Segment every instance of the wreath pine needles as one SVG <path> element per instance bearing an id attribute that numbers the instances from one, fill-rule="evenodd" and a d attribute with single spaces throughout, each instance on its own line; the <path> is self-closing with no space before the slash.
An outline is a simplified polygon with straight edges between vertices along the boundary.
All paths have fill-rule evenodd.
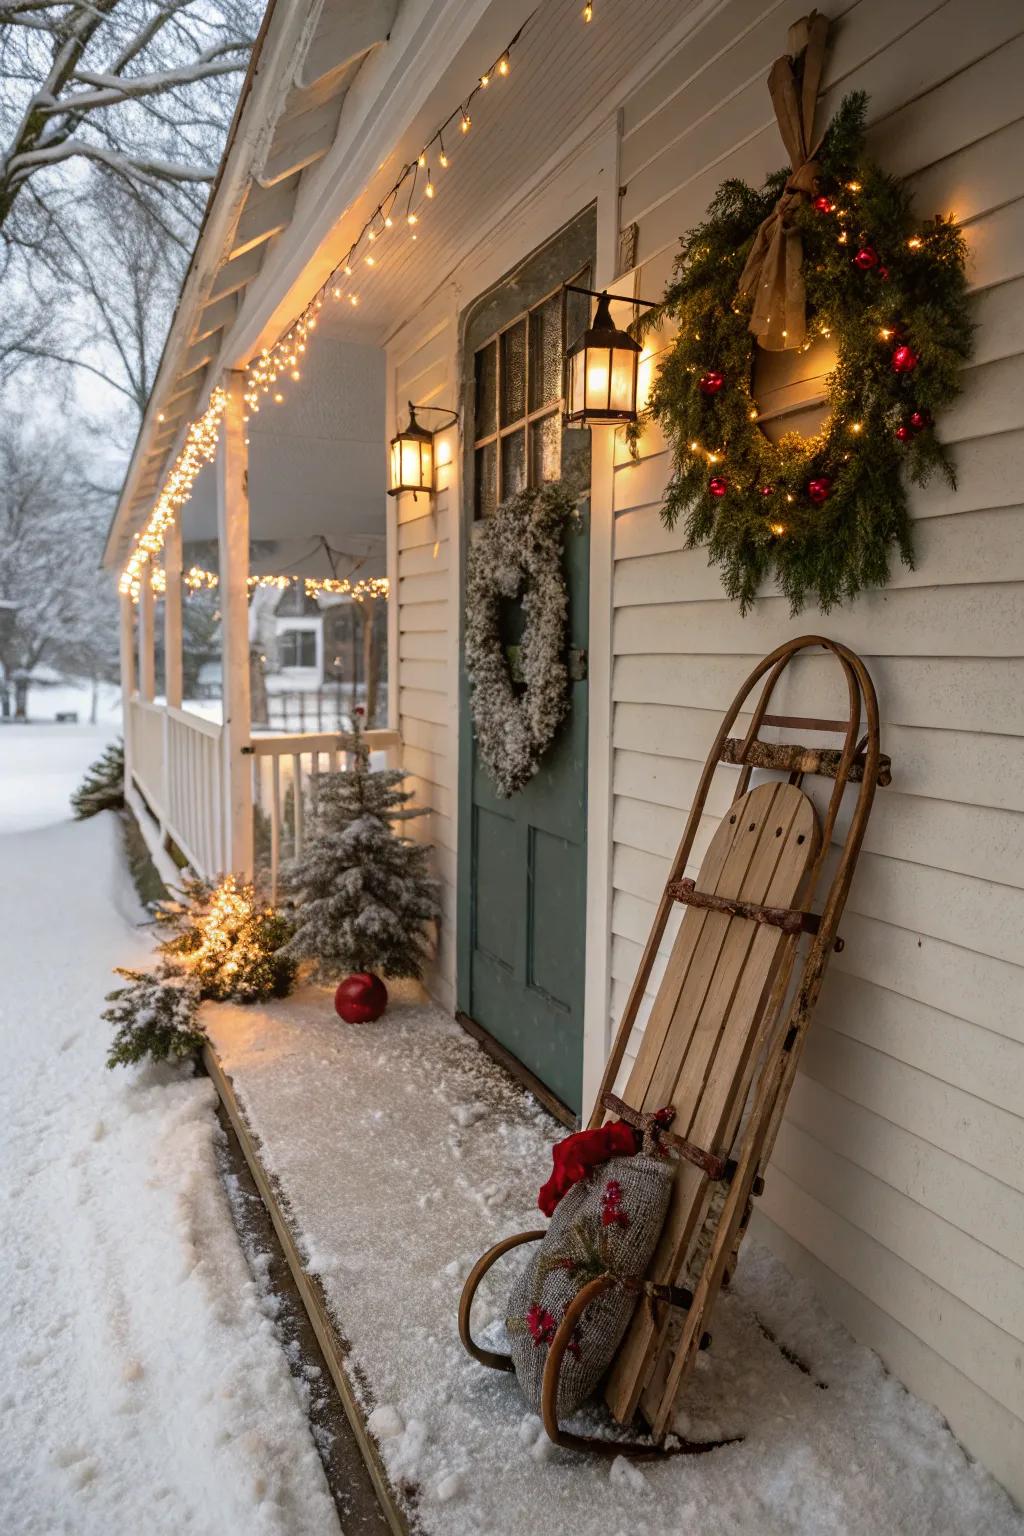
<path id="1" fill-rule="evenodd" d="M 568 625 L 568 594 L 562 559 L 564 531 L 576 508 L 577 496 L 562 482 L 525 489 L 507 500 L 483 523 L 469 553 L 466 590 L 464 648 L 477 746 L 500 795 L 506 799 L 529 783 L 569 709 L 569 679 L 566 657 Z M 500 634 L 501 602 L 521 595 L 525 624 L 519 652 L 519 679 L 514 679 Z"/>
<path id="2" fill-rule="evenodd" d="M 684 236 L 664 302 L 637 327 L 644 331 L 667 317 L 679 326 L 657 375 L 647 407 L 629 434 L 634 448 L 647 420 L 659 422 L 672 447 L 673 470 L 661 514 L 670 529 L 682 518 L 688 548 L 707 542 L 710 562 L 722 566 L 724 590 L 747 612 L 765 580 L 774 576 L 795 615 L 813 596 L 823 612 L 889 580 L 891 547 L 912 568 L 913 546 L 904 472 L 919 485 L 937 470 L 955 485 L 952 463 L 934 431 L 934 420 L 960 393 L 960 369 L 972 350 L 963 236 L 951 219 L 915 220 L 905 187 L 864 157 L 865 94 L 846 97 L 821 144 L 818 196 L 801 204 L 794 218 L 803 242 L 808 337 L 831 336 L 837 348 L 836 369 L 825 378 L 829 416 L 811 438 L 789 433 L 773 444 L 759 427 L 752 385 L 754 342 L 748 328 L 749 302 L 737 298 L 737 286 L 754 235 L 784 189 L 788 169 L 772 175 L 760 191 L 730 179 L 716 192 L 707 220 Z M 706 392 L 709 375 L 722 375 L 717 393 Z"/>

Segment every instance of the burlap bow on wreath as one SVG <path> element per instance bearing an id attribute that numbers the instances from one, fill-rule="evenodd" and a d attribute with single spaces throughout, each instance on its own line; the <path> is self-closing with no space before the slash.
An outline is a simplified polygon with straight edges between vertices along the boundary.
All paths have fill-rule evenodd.
<path id="1" fill-rule="evenodd" d="M 765 350 L 780 351 L 802 346 L 806 332 L 806 307 L 802 244 L 799 231 L 790 225 L 790 215 L 802 199 L 813 195 L 819 170 L 815 157 L 821 140 L 814 140 L 814 116 L 828 37 L 829 19 L 813 11 L 789 28 L 789 53 L 775 60 L 767 81 L 782 138 L 790 159 L 791 172 L 779 201 L 757 231 L 738 285 L 741 297 L 754 296 L 749 328 Z"/>

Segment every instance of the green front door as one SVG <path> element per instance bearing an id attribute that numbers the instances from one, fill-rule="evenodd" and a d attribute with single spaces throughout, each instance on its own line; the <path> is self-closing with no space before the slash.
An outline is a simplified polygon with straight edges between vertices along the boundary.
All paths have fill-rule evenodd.
<path id="1" fill-rule="evenodd" d="M 588 584 L 589 574 L 589 515 L 585 505 L 580 525 L 567 531 L 563 558 L 570 599 L 571 712 L 533 780 L 511 799 L 500 798 L 474 747 L 464 678 L 460 751 L 459 1006 L 573 1110 L 581 1108 L 585 950 Z M 480 522 L 521 486 L 584 471 L 589 461 L 589 434 L 562 428 L 562 358 L 566 339 L 587 324 L 587 301 L 562 293 L 563 281 L 588 279 L 594 235 L 593 213 L 584 215 L 473 308 L 464 328 L 465 423 L 467 503 L 463 520 L 467 546 Z M 523 627 L 519 603 L 509 603 L 503 617 L 503 637 L 512 654 Z"/>

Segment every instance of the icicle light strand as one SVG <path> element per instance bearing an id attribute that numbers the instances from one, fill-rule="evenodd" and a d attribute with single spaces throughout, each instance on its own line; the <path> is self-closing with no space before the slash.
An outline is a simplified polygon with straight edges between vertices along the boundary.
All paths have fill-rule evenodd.
<path id="1" fill-rule="evenodd" d="M 173 524 L 180 509 L 190 498 L 195 480 L 205 464 L 212 462 L 216 455 L 220 421 L 228 399 L 225 389 L 218 387 L 213 390 L 207 409 L 189 427 L 184 445 L 165 483 L 145 528 L 137 535 L 135 545 L 120 578 L 119 589 L 122 594 L 130 594 L 133 601 L 138 599 L 144 567 L 161 551 L 167 530 Z"/>
<path id="2" fill-rule="evenodd" d="M 316 578 L 285 574 L 251 574 L 247 580 L 249 591 L 273 588 L 281 591 L 300 584 L 308 597 L 315 598 L 319 595 L 348 596 L 359 602 L 369 598 L 387 598 L 389 591 L 388 578 Z M 215 590 L 219 584 L 219 573 L 194 565 L 181 576 L 182 584 L 191 592 Z M 166 572 L 162 567 L 152 566 L 151 571 L 151 586 L 155 595 L 162 595 L 166 590 Z"/>
<path id="3" fill-rule="evenodd" d="M 430 157 L 436 146 L 437 165 L 446 170 L 452 161 L 442 136 L 457 123 L 462 136 L 468 136 L 472 128 L 471 105 L 496 79 L 504 81 L 510 76 L 512 51 L 539 12 L 539 5 L 525 20 L 467 96 L 446 117 L 427 140 L 418 154 L 402 168 L 397 180 L 366 221 L 344 258 L 338 263 L 299 316 L 272 346 L 264 349 L 247 365 L 244 398 L 250 414 L 259 412 L 261 397 L 272 393 L 274 403 L 282 404 L 286 395 L 277 383 L 285 373 L 293 381 L 300 380 L 304 358 L 320 312 L 329 296 L 358 307 L 360 296 L 350 285 L 358 258 L 368 273 L 379 264 L 379 256 L 365 249 L 394 227 L 393 209 L 408 181 L 409 191 L 404 223 L 410 239 L 415 240 L 420 213 L 412 207 L 417 169 L 426 169 L 420 208 L 438 201 L 429 170 Z M 143 567 L 158 553 L 179 508 L 188 501 L 194 481 L 201 467 L 215 457 L 219 424 L 227 399 L 225 391 L 217 387 L 204 413 L 189 426 L 186 442 L 120 578 L 120 590 L 137 600 Z M 492 102 L 497 92 L 487 92 Z"/>

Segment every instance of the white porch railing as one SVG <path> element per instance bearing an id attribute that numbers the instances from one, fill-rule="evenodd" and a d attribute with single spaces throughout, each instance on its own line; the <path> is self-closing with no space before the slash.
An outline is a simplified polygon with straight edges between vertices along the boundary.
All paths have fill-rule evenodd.
<path id="1" fill-rule="evenodd" d="M 272 734 L 253 736 L 250 748 L 254 762 L 254 800 L 257 818 L 257 863 L 269 847 L 270 899 L 276 901 L 282 857 L 297 856 L 304 847 L 307 811 L 315 812 L 320 774 L 349 766 L 352 753 L 347 749 L 351 739 L 343 734 Z M 392 765 L 401 742 L 397 730 L 370 730 L 363 735 L 372 756 L 383 755 L 385 765 Z"/>
<path id="2" fill-rule="evenodd" d="M 196 870 L 206 878 L 212 879 L 225 869 L 224 805 L 225 792 L 221 725 L 183 710 L 169 707 L 164 711 L 166 722 L 166 830 Z"/>
<path id="3" fill-rule="evenodd" d="M 165 857 L 170 840 L 199 875 L 212 880 L 228 866 L 227 795 L 223 727 L 189 711 L 133 698 L 130 703 L 127 734 L 131 779 L 157 826 L 142 826 L 153 853 Z M 315 813 L 321 774 L 349 765 L 351 737 L 338 733 L 277 733 L 255 735 L 239 764 L 239 772 L 252 771 L 256 872 L 269 877 L 271 900 L 276 899 L 282 860 L 299 854 L 304 846 L 308 814 Z M 401 738 L 396 730 L 370 730 L 363 735 L 373 759 L 389 766 L 396 762 Z"/>
<path id="4" fill-rule="evenodd" d="M 162 706 L 134 698 L 130 706 L 130 751 L 132 776 L 151 810 L 160 819 L 164 803 L 164 721 L 165 711 Z"/>
<path id="5" fill-rule="evenodd" d="M 148 841 L 164 855 L 169 838 L 198 873 L 212 880 L 224 867 L 223 808 L 224 804 L 223 759 L 220 725 L 182 710 L 133 698 L 130 703 L 127 739 L 131 779 L 159 828 Z"/>

